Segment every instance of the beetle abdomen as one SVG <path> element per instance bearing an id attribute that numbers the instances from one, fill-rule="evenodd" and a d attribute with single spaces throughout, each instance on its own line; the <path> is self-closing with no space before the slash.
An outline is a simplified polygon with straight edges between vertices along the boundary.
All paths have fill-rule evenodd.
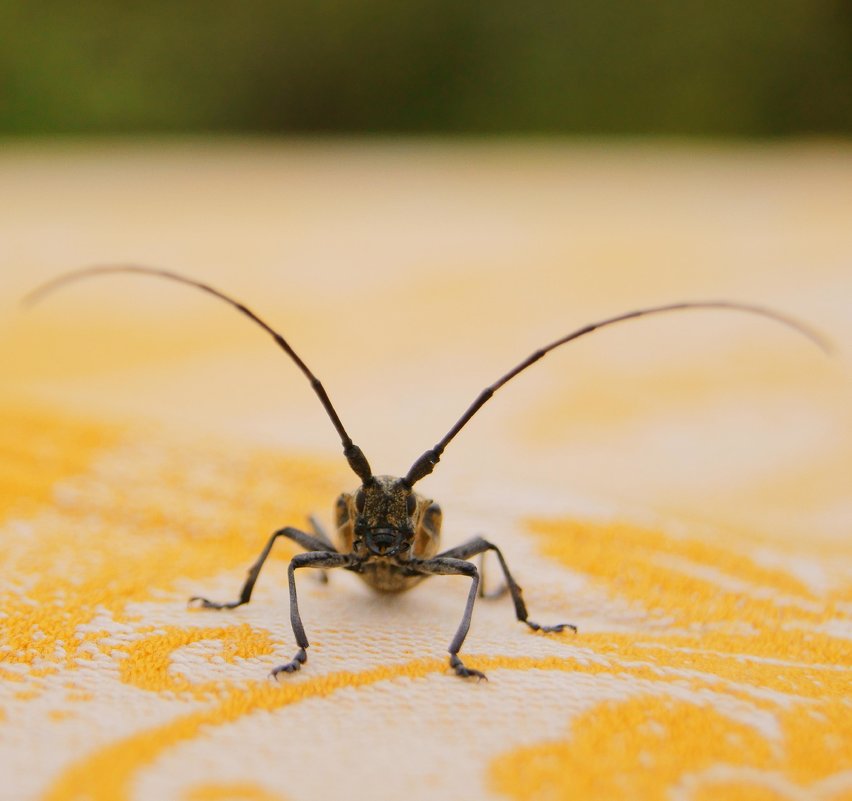
<path id="1" fill-rule="evenodd" d="M 380 559 L 375 559 L 364 563 L 358 574 L 368 585 L 379 592 L 394 593 L 405 591 L 423 580 L 424 576 L 420 575 L 406 575 L 405 569 L 393 561 Z"/>

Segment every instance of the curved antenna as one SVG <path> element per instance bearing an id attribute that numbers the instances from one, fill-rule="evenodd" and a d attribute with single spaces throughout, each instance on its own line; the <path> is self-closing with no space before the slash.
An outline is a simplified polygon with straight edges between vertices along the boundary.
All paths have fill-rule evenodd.
<path id="1" fill-rule="evenodd" d="M 783 324 L 809 339 L 826 353 L 831 353 L 831 346 L 828 340 L 815 330 L 790 317 L 765 307 L 726 301 L 708 301 L 704 302 L 684 302 L 642 309 L 626 313 L 585 326 L 563 337 L 536 351 L 495 382 L 483 390 L 473 403 L 439 443 L 419 457 L 412 466 L 404 480 L 410 486 L 432 472 L 447 445 L 493 395 L 498 389 L 551 351 L 560 346 L 606 326 L 623 321 L 653 314 L 684 309 L 728 309 L 741 311 L 761 316 Z"/>
<path id="2" fill-rule="evenodd" d="M 345 429 L 322 384 L 282 336 L 244 305 L 208 285 L 167 270 L 131 265 L 117 265 L 87 268 L 65 273 L 35 288 L 22 299 L 22 303 L 29 305 L 36 303 L 48 294 L 62 286 L 82 278 L 105 274 L 124 273 L 144 274 L 167 279 L 197 288 L 226 302 L 265 330 L 295 363 L 309 381 L 340 437 L 344 450 L 344 454 L 350 466 L 364 484 L 372 480 L 372 472 L 368 462 L 360 448 L 355 445 Z"/>

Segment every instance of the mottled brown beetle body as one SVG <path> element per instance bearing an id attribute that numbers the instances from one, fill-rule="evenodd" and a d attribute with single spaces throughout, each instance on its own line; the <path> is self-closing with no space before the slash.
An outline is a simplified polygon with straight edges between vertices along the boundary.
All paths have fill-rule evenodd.
<path id="1" fill-rule="evenodd" d="M 390 476 L 376 476 L 374 483 L 350 493 L 342 493 L 336 501 L 335 518 L 340 553 L 352 553 L 358 561 L 357 574 L 372 588 L 381 592 L 396 593 L 409 589 L 422 581 L 427 576 L 411 573 L 411 559 L 429 559 L 437 554 L 441 532 L 442 514 L 439 506 L 408 488 L 401 479 Z"/>
<path id="2" fill-rule="evenodd" d="M 499 548 L 480 536 L 439 553 L 442 514 L 438 505 L 413 491 L 412 486 L 432 472 L 449 443 L 499 388 L 554 349 L 603 327 L 642 316 L 685 309 L 731 309 L 764 317 L 788 326 L 828 351 L 829 347 L 823 337 L 790 317 L 762 307 L 724 301 L 703 301 L 670 304 L 633 311 L 584 326 L 538 350 L 483 390 L 447 434 L 413 463 L 405 477 L 375 476 L 362 450 L 353 443 L 321 383 L 282 336 L 242 304 L 207 285 L 168 271 L 136 266 L 92 267 L 63 275 L 34 290 L 26 300 L 35 300 L 62 284 L 83 277 L 108 273 L 131 273 L 152 275 L 196 288 L 225 301 L 268 333 L 305 375 L 339 435 L 347 463 L 362 482 L 355 492 L 340 494 L 335 509 L 339 551 L 315 520 L 311 519 L 313 534 L 288 526 L 273 533 L 250 570 L 237 601 L 222 603 L 195 596 L 190 601 L 208 609 L 232 609 L 249 602 L 261 569 L 278 537 L 295 542 L 307 552 L 293 556 L 288 569 L 291 626 L 299 649 L 292 660 L 272 670 L 272 675 L 299 670 L 306 660 L 309 644 L 299 612 L 294 572 L 301 568 L 327 569 L 342 568 L 358 574 L 372 589 L 392 595 L 409 589 L 431 575 L 461 575 L 472 579 L 462 619 L 448 649 L 450 667 L 461 677 L 485 678 L 480 671 L 465 667 L 458 655 L 469 629 L 475 600 L 483 595 L 479 569 L 468 560 L 491 550 L 498 560 L 518 620 L 534 631 L 555 632 L 577 628 L 566 623 L 545 627 L 529 619 L 521 588 L 515 581 Z"/>

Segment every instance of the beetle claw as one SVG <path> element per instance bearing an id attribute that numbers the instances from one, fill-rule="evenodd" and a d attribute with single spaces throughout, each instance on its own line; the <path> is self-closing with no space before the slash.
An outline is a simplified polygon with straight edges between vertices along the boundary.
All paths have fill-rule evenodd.
<path id="1" fill-rule="evenodd" d="M 187 601 L 188 608 L 221 610 L 226 609 L 232 609 L 243 604 L 239 601 L 235 602 L 215 602 L 199 596 L 193 596 Z"/>
<path id="2" fill-rule="evenodd" d="M 297 653 L 291 661 L 275 668 L 270 673 L 270 677 L 276 680 L 281 672 L 292 673 L 301 669 L 301 665 L 305 663 L 307 659 L 307 654 L 305 648 L 300 648 Z"/>
<path id="3" fill-rule="evenodd" d="M 534 631 L 540 631 L 544 633 L 560 633 L 567 629 L 576 634 L 578 631 L 577 627 L 573 624 L 567 623 L 552 625 L 541 625 L 533 621 L 525 620 L 524 622 Z"/>
<path id="4" fill-rule="evenodd" d="M 479 680 L 488 680 L 486 675 L 480 671 L 466 667 L 456 654 L 452 654 L 450 658 L 450 665 L 454 670 L 457 675 L 463 678 L 471 678 L 475 677 Z"/>

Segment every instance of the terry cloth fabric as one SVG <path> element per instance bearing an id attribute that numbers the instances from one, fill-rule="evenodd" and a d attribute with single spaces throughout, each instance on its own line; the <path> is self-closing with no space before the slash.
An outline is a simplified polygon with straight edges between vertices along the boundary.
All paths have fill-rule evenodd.
<path id="1" fill-rule="evenodd" d="M 720 153 L 547 148 L 188 147 L 3 152 L 0 182 L 19 205 L 1 221 L 4 383 L 0 398 L 0 798 L 15 801 L 293 801 L 300 799 L 852 799 L 852 553 L 852 436 L 848 344 L 852 330 L 852 157 L 848 151 L 793 149 Z M 478 600 L 462 656 L 489 681 L 461 680 L 448 670 L 446 648 L 461 618 L 470 580 L 438 576 L 399 596 L 378 596 L 351 574 L 298 575 L 300 608 L 311 645 L 303 670 L 273 682 L 267 674 L 295 653 L 285 580 L 292 543 L 277 543 L 249 605 L 223 612 L 187 608 L 192 594 L 232 601 L 272 531 L 315 514 L 328 527 L 336 494 L 358 484 L 337 451 L 333 430 L 297 368 L 256 330 L 219 302 L 154 279 L 124 276 L 69 287 L 24 317 L 14 303 L 32 285 L 64 268 L 127 256 L 181 270 L 235 295 L 281 330 L 324 382 L 346 425 L 379 472 L 402 472 L 446 431 L 482 388 L 537 347 L 597 318 L 653 303 L 716 296 L 768 303 L 822 327 L 840 346 L 833 361 L 781 326 L 732 313 L 696 312 L 627 323 L 555 352 L 501 390 L 449 447 L 434 474 L 416 488 L 443 505 L 446 548 L 480 533 L 500 545 L 538 623 L 577 623 L 579 633 L 536 634 L 516 622 L 509 597 Z M 500 587 L 500 566 L 491 554 L 483 567 L 488 591 Z"/>

